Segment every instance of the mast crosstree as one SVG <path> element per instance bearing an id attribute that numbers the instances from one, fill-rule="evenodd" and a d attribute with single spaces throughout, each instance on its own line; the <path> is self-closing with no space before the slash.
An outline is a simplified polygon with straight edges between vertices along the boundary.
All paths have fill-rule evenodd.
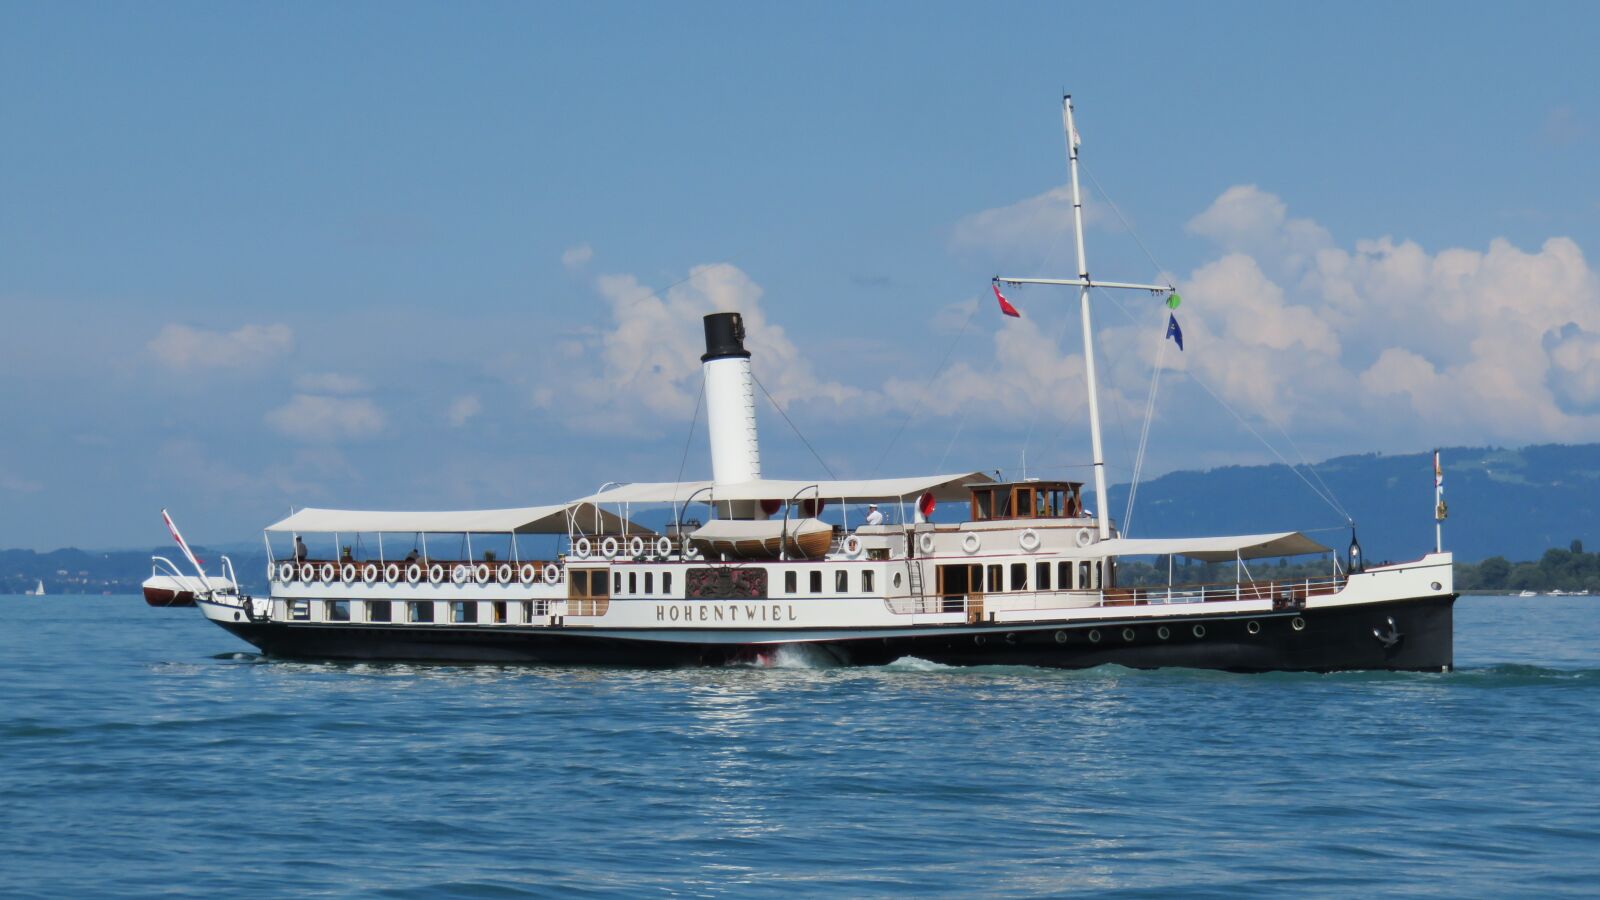
<path id="1" fill-rule="evenodd" d="M 1091 435 L 1098 535 L 1101 540 L 1110 539 L 1109 499 L 1107 490 L 1093 342 L 1090 292 L 1092 288 L 1143 290 L 1157 294 L 1174 293 L 1174 286 L 1091 280 L 1085 250 L 1081 195 L 1078 172 L 1079 136 L 1075 126 L 1071 94 L 1063 97 L 1063 123 L 1068 152 L 1078 267 L 1078 279 L 1025 278 L 997 276 L 995 282 L 1016 285 L 1078 286 L 1080 290 L 1080 302 Z"/>

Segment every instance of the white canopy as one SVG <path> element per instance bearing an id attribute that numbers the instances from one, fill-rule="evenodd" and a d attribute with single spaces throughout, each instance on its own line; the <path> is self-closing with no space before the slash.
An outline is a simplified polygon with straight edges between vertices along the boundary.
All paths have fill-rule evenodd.
<path id="1" fill-rule="evenodd" d="M 1215 537 L 1142 539 L 1112 539 L 1093 545 L 1093 551 L 1118 556 L 1177 555 L 1207 562 L 1224 562 L 1238 558 L 1247 559 L 1301 555 L 1328 552 L 1328 548 L 1298 532 Z"/>
<path id="2" fill-rule="evenodd" d="M 624 520 L 613 513 L 604 511 L 588 503 L 577 503 L 509 509 L 423 512 L 338 510 L 306 508 L 268 527 L 269 532 L 340 533 L 385 532 L 470 533 L 522 533 L 567 534 L 569 512 L 576 516 L 578 529 L 587 532 L 605 531 L 614 533 L 623 531 Z M 630 524 L 628 531 L 644 531 Z"/>
<path id="3" fill-rule="evenodd" d="M 931 492 L 937 501 L 957 501 L 966 499 L 968 495 L 965 485 L 993 481 L 981 471 L 968 473 L 883 479 L 816 481 L 763 479 L 718 486 L 709 481 L 642 483 L 626 484 L 583 498 L 583 503 L 682 503 L 698 492 L 711 489 L 694 497 L 697 502 L 741 500 L 767 500 L 812 499 L 819 496 L 824 500 L 862 502 L 894 502 Z"/>

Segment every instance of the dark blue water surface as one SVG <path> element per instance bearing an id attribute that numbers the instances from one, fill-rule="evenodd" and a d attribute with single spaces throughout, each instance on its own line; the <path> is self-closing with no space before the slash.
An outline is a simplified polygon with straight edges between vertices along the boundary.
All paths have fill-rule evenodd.
<path id="1" fill-rule="evenodd" d="M 99 895 L 373 894 L 386 896 L 673 895 L 1289 895 L 1543 896 L 1600 892 L 1600 598 L 1465 598 L 1457 604 L 1457 673 L 1240 676 L 1192 671 L 949 669 L 908 659 L 881 669 L 822 668 L 795 657 L 779 667 L 668 671 L 267 662 L 190 610 L 149 610 L 136 598 L 0 597 L 0 894 L 57 897 Z"/>

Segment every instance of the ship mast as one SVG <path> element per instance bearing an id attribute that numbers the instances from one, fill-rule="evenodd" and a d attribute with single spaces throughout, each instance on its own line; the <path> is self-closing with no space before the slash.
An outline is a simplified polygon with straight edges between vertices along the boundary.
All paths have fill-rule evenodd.
<path id="1" fill-rule="evenodd" d="M 1080 142 L 1074 123 L 1071 95 L 1064 95 L 1063 100 L 1063 123 L 1068 151 L 1079 278 L 1073 280 L 1057 279 L 996 277 L 995 281 L 1014 284 L 1074 285 L 1080 287 L 1080 303 L 1092 448 L 1098 535 L 1102 541 L 1110 538 L 1109 500 L 1107 490 L 1099 409 L 1090 302 L 1090 292 L 1093 287 L 1147 290 L 1157 294 L 1170 293 L 1175 289 L 1170 285 L 1158 285 L 1094 281 L 1089 278 L 1085 248 L 1081 197 L 1078 172 L 1078 151 Z"/>

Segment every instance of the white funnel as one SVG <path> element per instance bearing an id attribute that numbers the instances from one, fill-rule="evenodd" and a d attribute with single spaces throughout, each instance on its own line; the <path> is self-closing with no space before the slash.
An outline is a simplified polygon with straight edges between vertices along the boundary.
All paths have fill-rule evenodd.
<path id="1" fill-rule="evenodd" d="M 707 351 L 702 357 L 705 385 L 713 479 L 716 484 L 734 484 L 762 478 L 755 409 L 754 382 L 750 365 L 750 354 L 743 346 L 744 330 L 739 313 L 716 313 L 703 317 Z"/>

